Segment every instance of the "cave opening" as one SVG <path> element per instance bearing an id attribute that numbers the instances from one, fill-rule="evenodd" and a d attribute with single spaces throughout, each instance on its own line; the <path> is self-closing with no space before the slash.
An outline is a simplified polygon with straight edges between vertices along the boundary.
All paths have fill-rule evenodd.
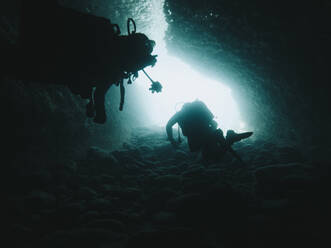
<path id="1" fill-rule="evenodd" d="M 231 129 L 238 131 L 243 130 L 245 124 L 241 119 L 238 107 L 231 94 L 231 89 L 222 84 L 203 75 L 195 71 L 188 65 L 176 58 L 165 54 L 161 54 L 159 63 L 155 67 L 146 70 L 152 77 L 161 81 L 163 85 L 163 91 L 159 94 L 148 94 L 143 96 L 143 101 L 151 124 L 155 125 L 164 126 L 168 120 L 175 112 L 179 111 L 182 105 L 186 102 L 191 102 L 198 99 L 204 102 L 214 115 L 215 119 L 219 126 L 224 131 Z M 144 82 L 146 78 L 142 78 L 137 82 L 139 87 L 145 88 L 146 93 L 148 89 L 148 85 Z"/>
<path id="2" fill-rule="evenodd" d="M 155 66 L 145 68 L 145 70 L 151 77 L 155 81 L 159 81 L 163 86 L 162 92 L 152 94 L 148 91 L 149 85 L 149 81 L 141 71 L 138 77 L 131 89 L 128 89 L 140 103 L 133 106 L 135 107 L 128 106 L 129 110 L 143 116 L 143 120 L 140 125 L 149 126 L 157 126 L 161 127 L 165 126 L 170 117 L 178 111 L 185 102 L 191 102 L 197 99 L 203 101 L 215 116 L 215 120 L 220 128 L 225 132 L 230 129 L 237 131 L 242 131 L 246 130 L 246 124 L 242 119 L 238 105 L 233 98 L 232 91 L 225 83 L 226 79 L 222 78 L 217 79 L 197 71 L 179 57 L 169 54 L 165 40 L 165 37 L 168 25 L 164 13 L 164 1 L 150 1 L 151 7 L 147 14 L 141 11 L 135 16 L 139 30 L 139 20 L 147 19 L 146 15 L 150 15 L 151 22 L 141 28 L 140 31 L 145 32 L 156 42 L 154 53 L 157 54 L 157 62 Z M 137 8 L 145 8 L 146 3 L 139 3 Z"/>

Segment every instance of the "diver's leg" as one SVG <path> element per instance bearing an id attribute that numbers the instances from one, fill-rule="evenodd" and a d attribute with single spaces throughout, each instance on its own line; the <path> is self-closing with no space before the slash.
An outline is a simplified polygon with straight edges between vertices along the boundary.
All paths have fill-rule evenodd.
<path id="1" fill-rule="evenodd" d="M 93 89 L 91 89 L 90 94 L 89 101 L 87 105 L 86 106 L 86 115 L 90 118 L 94 117 L 95 115 L 95 106 L 93 98 Z"/>
<path id="2" fill-rule="evenodd" d="M 201 137 L 200 139 L 199 135 L 195 134 L 193 135 L 191 135 L 187 136 L 187 140 L 189 148 L 190 151 L 192 152 L 196 152 L 200 150 L 202 146 Z"/>
<path id="3" fill-rule="evenodd" d="M 226 136 L 226 143 L 230 146 L 234 143 L 239 141 L 243 139 L 245 139 L 249 137 L 254 133 L 252 132 L 247 132 L 241 133 L 237 133 L 232 130 L 228 130 Z"/>
<path id="4" fill-rule="evenodd" d="M 218 143 L 222 143 L 222 145 L 225 141 L 224 134 L 222 130 L 221 129 L 217 129 L 213 132 L 215 133 L 213 134 Z"/>
<path id="5" fill-rule="evenodd" d="M 105 123 L 106 121 L 105 101 L 105 96 L 111 84 L 104 84 L 96 86 L 96 89 L 94 93 L 94 101 L 95 105 L 96 115 L 94 119 L 94 122 L 101 124 Z"/>
<path id="6" fill-rule="evenodd" d="M 221 141 L 225 139 L 224 138 L 223 133 L 221 129 L 215 129 L 217 130 L 210 129 L 206 136 L 203 147 L 202 148 L 202 156 L 205 161 L 210 162 L 214 162 L 218 161 L 223 157 L 224 151 L 222 144 L 225 142 Z"/>

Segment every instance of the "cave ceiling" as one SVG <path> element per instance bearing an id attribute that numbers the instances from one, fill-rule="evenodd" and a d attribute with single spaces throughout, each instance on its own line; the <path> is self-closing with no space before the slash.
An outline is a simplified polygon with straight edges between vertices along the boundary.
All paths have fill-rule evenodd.
<path id="1" fill-rule="evenodd" d="M 234 95 L 240 104 L 244 118 L 253 125 L 261 129 L 265 136 L 268 132 L 278 135 L 303 137 L 299 125 L 313 128 L 317 125 L 321 125 L 329 104 L 329 99 L 325 93 L 330 81 L 327 75 L 330 66 L 329 59 L 331 52 L 329 44 L 331 39 L 330 16 L 331 5 L 330 1 L 235 1 L 209 0 L 205 1 L 179 0 L 166 0 L 165 5 L 166 18 L 169 25 L 166 37 L 168 51 L 191 63 L 196 69 L 214 77 L 224 78 L 234 91 Z M 282 129 L 293 130 L 292 134 L 288 132 L 278 133 Z"/>

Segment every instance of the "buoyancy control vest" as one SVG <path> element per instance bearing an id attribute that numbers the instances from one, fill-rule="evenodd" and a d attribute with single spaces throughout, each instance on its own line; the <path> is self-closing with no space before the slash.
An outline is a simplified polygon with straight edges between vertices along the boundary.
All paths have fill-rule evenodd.
<path id="1" fill-rule="evenodd" d="M 197 100 L 189 103 L 185 103 L 180 111 L 181 112 L 178 123 L 182 130 L 182 132 L 184 136 L 188 136 L 196 133 L 197 132 L 202 131 L 210 126 L 210 124 L 213 120 L 214 116 L 204 103 L 201 101 Z"/>

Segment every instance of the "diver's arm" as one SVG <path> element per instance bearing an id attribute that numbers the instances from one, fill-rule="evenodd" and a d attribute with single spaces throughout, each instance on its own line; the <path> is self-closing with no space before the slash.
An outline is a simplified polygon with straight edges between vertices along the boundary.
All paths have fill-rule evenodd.
<path id="1" fill-rule="evenodd" d="M 175 141 L 173 137 L 173 132 L 172 128 L 178 121 L 178 119 L 179 113 L 177 113 L 171 117 L 166 126 L 166 130 L 169 142 L 170 141 L 173 145 L 175 142 Z"/>

